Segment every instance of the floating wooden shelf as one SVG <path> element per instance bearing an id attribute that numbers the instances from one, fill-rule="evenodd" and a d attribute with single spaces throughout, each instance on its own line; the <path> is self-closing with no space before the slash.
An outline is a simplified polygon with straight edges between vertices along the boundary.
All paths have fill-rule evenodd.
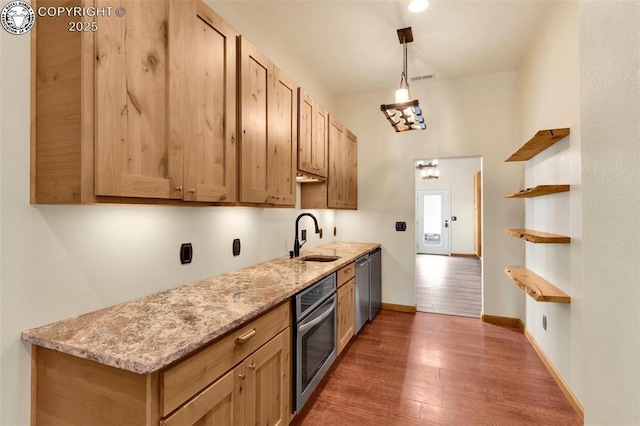
<path id="1" fill-rule="evenodd" d="M 540 130 L 527 142 L 517 151 L 508 158 L 504 162 L 522 161 L 528 160 L 571 133 L 569 128 L 560 128 L 558 129 Z"/>
<path id="2" fill-rule="evenodd" d="M 552 243 L 565 244 L 570 243 L 570 237 L 526 229 L 509 229 L 505 231 L 507 235 L 518 238 L 534 243 Z"/>
<path id="3" fill-rule="evenodd" d="M 505 198 L 528 198 L 557 193 L 566 192 L 570 191 L 570 185 L 561 184 L 563 185 L 538 185 L 532 188 L 528 188 L 515 193 L 505 195 Z"/>
<path id="4" fill-rule="evenodd" d="M 510 278 L 517 285 L 531 297 L 535 300 L 541 302 L 570 303 L 570 297 L 559 289 L 532 271 L 526 268 L 507 267 L 504 271 Z"/>

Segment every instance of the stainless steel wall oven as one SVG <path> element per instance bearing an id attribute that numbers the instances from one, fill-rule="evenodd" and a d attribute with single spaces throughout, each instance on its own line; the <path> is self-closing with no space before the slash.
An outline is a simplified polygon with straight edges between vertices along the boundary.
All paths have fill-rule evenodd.
<path id="1" fill-rule="evenodd" d="M 334 273 L 299 293 L 292 299 L 293 303 L 294 344 L 293 368 L 294 406 L 296 411 L 300 411 L 313 391 L 321 380 L 336 358 L 337 351 L 336 344 L 336 326 L 337 322 L 336 307 L 336 274 Z"/>

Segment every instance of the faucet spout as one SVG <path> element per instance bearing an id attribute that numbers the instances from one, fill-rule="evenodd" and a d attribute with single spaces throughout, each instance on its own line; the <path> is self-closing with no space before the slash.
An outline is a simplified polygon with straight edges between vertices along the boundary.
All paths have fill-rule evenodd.
<path id="1" fill-rule="evenodd" d="M 293 253 L 293 257 L 299 257 L 301 247 L 304 243 L 300 244 L 298 237 L 299 233 L 299 222 L 302 217 L 307 216 L 311 217 L 313 219 L 315 227 L 315 233 L 318 234 L 320 233 L 320 229 L 316 217 L 310 213 L 302 213 L 296 218 L 295 225 L 295 236 Z"/>

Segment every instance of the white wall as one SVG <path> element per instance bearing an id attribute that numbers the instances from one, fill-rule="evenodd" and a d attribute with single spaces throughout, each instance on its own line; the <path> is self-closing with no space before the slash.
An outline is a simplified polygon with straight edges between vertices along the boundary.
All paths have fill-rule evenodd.
<path id="1" fill-rule="evenodd" d="M 518 71 L 518 82 L 520 117 L 520 141 L 525 142 L 539 130 L 562 127 L 570 127 L 570 135 L 525 163 L 525 188 L 543 184 L 571 184 L 571 192 L 526 199 L 512 199 L 512 203 L 525 204 L 526 213 L 525 226 L 530 229 L 571 236 L 571 245 L 522 243 L 526 246 L 526 267 L 552 283 L 571 296 L 571 304 L 541 303 L 523 295 L 526 301 L 525 324 L 579 400 L 584 399 L 582 329 L 584 302 L 582 288 L 582 195 L 580 153 L 580 124 L 578 10 L 578 2 L 557 2 L 551 8 Z M 542 314 L 547 316 L 547 331 L 542 328 Z"/>
<path id="2" fill-rule="evenodd" d="M 0 190 L 0 296 L 0 425 L 27 425 L 29 421 L 30 387 L 30 347 L 19 340 L 23 330 L 128 300 L 286 254 L 293 247 L 294 219 L 301 212 L 297 209 L 222 208 L 127 206 L 30 206 L 29 201 L 29 140 L 30 36 L 13 36 L 0 30 L 0 83 L 2 88 L 0 126 L 1 145 Z M 243 12 L 233 15 L 251 23 L 253 43 L 267 52 L 294 80 L 309 85 L 309 90 L 327 105 L 333 104 L 332 95 L 315 82 L 315 77 L 286 50 L 286 45 L 269 27 L 252 24 L 259 21 L 241 2 L 228 2 L 224 7 L 230 14 L 238 8 Z M 320 225 L 327 231 L 322 242 L 310 231 L 310 247 L 333 241 L 334 212 L 317 212 Z M 182 266 L 179 261 L 179 247 L 184 241 L 194 244 L 194 263 Z M 233 238 L 241 238 L 243 254 L 235 258 L 230 254 Z M 306 217 L 301 223 L 305 228 L 312 229 Z M 233 23 L 244 28 L 243 20 Z"/>
<path id="3" fill-rule="evenodd" d="M 456 216 L 456 221 L 449 220 L 451 235 L 450 248 L 451 254 L 475 254 L 474 182 L 474 175 L 481 170 L 481 157 L 464 157 L 462 158 L 438 158 L 440 175 L 439 179 L 422 179 L 419 169 L 415 171 L 415 190 L 444 189 L 450 189 L 450 196 L 451 216 Z M 425 163 L 430 159 L 425 158 Z"/>
<path id="4" fill-rule="evenodd" d="M 209 5 L 244 37 L 265 55 L 280 69 L 286 74 L 291 77 L 309 93 L 314 99 L 322 104 L 331 113 L 335 113 L 336 98 L 324 88 L 312 70 L 290 53 L 287 41 L 281 38 L 265 21 L 255 10 L 248 1 L 210 0 L 205 0 Z"/>
<path id="5" fill-rule="evenodd" d="M 379 105 L 393 100 L 393 90 L 374 92 L 340 98 L 340 113 L 346 126 L 358 136 L 358 212 L 337 212 L 338 239 L 380 241 L 383 247 L 383 302 L 415 306 L 414 268 L 415 250 L 415 214 L 414 161 L 418 159 L 469 156 L 483 156 L 483 209 L 484 213 L 483 262 L 484 281 L 483 290 L 483 313 L 517 318 L 524 314 L 524 302 L 521 291 L 503 274 L 504 266 L 521 264 L 524 259 L 524 249 L 521 242 L 504 235 L 505 228 L 522 227 L 524 206 L 504 200 L 504 194 L 518 190 L 523 182 L 522 166 L 502 162 L 519 146 L 517 108 L 515 94 L 515 71 L 461 79 L 412 85 L 412 96 L 420 100 L 428 126 L 427 131 L 414 131 L 396 134 L 379 110 Z M 394 226 L 395 221 L 407 221 L 407 232 L 396 232 Z"/>
<path id="6" fill-rule="evenodd" d="M 580 2 L 580 75 L 582 170 L 583 271 L 584 321 L 584 381 L 585 425 L 640 425 L 640 263 L 640 173 L 637 168 L 640 163 L 640 1 L 618 2 Z"/>

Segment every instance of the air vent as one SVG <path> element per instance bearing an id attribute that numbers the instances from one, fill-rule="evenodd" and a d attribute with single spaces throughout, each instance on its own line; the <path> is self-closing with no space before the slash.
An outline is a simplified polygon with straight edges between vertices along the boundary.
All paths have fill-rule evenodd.
<path id="1" fill-rule="evenodd" d="M 430 74 L 432 75 L 425 75 L 411 78 L 411 81 L 423 81 L 428 80 L 435 79 L 435 74 Z"/>

